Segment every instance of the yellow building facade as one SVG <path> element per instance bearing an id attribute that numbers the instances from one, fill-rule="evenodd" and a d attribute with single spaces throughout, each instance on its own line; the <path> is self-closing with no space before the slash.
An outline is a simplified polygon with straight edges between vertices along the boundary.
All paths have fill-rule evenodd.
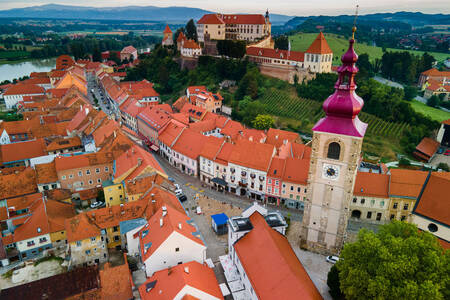
<path id="1" fill-rule="evenodd" d="M 111 181 L 105 181 L 103 184 L 103 191 L 104 191 L 106 207 L 110 207 L 115 205 L 119 205 L 125 203 L 126 201 L 124 189 L 122 182 L 114 183 Z"/>
<path id="2" fill-rule="evenodd" d="M 389 215 L 389 220 L 394 220 L 406 221 L 411 222 L 411 216 L 412 210 L 415 204 L 416 198 L 400 197 L 391 197 L 390 200 L 389 210 L 388 217 Z"/>

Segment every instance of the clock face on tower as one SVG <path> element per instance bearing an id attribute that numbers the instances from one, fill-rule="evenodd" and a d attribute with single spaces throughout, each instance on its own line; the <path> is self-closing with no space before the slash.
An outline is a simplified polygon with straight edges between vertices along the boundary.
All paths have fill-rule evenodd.
<path id="1" fill-rule="evenodd" d="M 335 180 L 339 177 L 339 173 L 340 167 L 335 165 L 328 164 L 324 164 L 323 167 L 322 174 L 323 178 L 334 180 Z"/>

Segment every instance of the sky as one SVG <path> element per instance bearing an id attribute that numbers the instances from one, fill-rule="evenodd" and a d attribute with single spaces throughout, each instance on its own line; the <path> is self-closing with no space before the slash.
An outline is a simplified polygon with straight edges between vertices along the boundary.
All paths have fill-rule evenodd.
<path id="1" fill-rule="evenodd" d="M 267 7 L 271 13 L 276 13 L 294 16 L 327 15 L 353 14 L 357 3 L 360 7 L 360 14 L 366 14 L 378 12 L 413 11 L 418 11 L 426 13 L 450 13 L 450 7 L 449 0 L 352 0 L 277 0 L 250 0 L 245 1 L 239 0 L 153 0 L 79 0 L 75 1 L 71 0 L 0 0 L 0 10 L 47 4 L 51 3 L 55 4 L 85 6 L 107 7 L 137 5 L 144 6 L 182 6 L 195 7 L 218 12 L 229 13 L 264 13 Z"/>

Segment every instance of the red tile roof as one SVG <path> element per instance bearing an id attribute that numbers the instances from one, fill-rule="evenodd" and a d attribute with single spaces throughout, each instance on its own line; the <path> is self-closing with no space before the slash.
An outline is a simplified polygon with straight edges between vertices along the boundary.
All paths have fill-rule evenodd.
<path id="1" fill-rule="evenodd" d="M 218 154 L 217 155 L 215 160 L 216 162 L 226 166 L 227 165 L 231 155 L 232 154 L 235 147 L 235 145 L 230 143 L 225 143 Z"/>
<path id="2" fill-rule="evenodd" d="M 107 164 L 111 164 L 114 160 L 113 156 L 111 152 L 98 152 L 96 153 L 92 153 L 86 154 L 65 156 L 61 156 L 55 157 L 55 163 L 56 171 L 67 170 L 92 166 Z"/>
<path id="3" fill-rule="evenodd" d="M 230 157 L 229 162 L 242 166 L 248 167 L 259 170 L 264 171 L 268 171 L 275 149 L 273 145 L 266 144 L 262 144 L 258 142 L 251 142 L 246 140 L 242 140 L 237 143 Z"/>
<path id="4" fill-rule="evenodd" d="M 191 240 L 196 243 L 204 246 L 203 242 L 200 238 L 193 235 L 193 233 L 198 231 L 195 227 L 186 222 L 191 219 L 184 213 L 177 210 L 170 205 L 165 206 L 166 212 L 165 216 L 163 216 L 163 206 L 148 220 L 148 227 L 144 227 L 139 231 L 140 241 L 140 245 L 142 261 L 146 261 L 167 239 L 172 233 L 176 232 Z M 145 252 L 144 245 L 151 243 L 151 247 Z M 142 232 L 147 229 L 149 233 L 142 237 Z M 163 226 L 160 226 L 160 219 L 163 219 Z M 181 230 L 179 226 L 181 223 Z"/>
<path id="5" fill-rule="evenodd" d="M 216 14 L 204 14 L 197 22 L 197 24 L 225 24 L 223 20 Z"/>
<path id="6" fill-rule="evenodd" d="M 159 133 L 158 140 L 171 148 L 172 144 L 175 140 L 181 133 L 186 126 L 180 126 L 182 125 L 176 123 L 172 121 L 168 123 L 168 125 Z"/>
<path id="7" fill-rule="evenodd" d="M 170 114 L 166 110 L 161 107 L 155 106 L 147 106 L 137 117 L 143 121 L 149 126 L 153 128 L 158 131 L 162 129 L 170 120 L 171 118 Z"/>
<path id="8" fill-rule="evenodd" d="M 188 86 L 187 91 L 188 91 L 190 95 L 194 95 L 200 93 L 202 91 L 207 91 L 206 86 Z"/>
<path id="9" fill-rule="evenodd" d="M 172 32 L 169 26 L 168 25 L 167 23 L 166 26 L 163 32 L 164 33 L 172 33 Z"/>
<path id="10" fill-rule="evenodd" d="M 75 217 L 65 220 L 65 225 L 68 243 L 79 241 L 93 237 L 99 236 L 100 234 L 101 228 L 96 225 L 90 218 L 86 213 L 82 213 L 75 216 Z"/>
<path id="11" fill-rule="evenodd" d="M 143 284 L 138 288 L 142 300 L 159 300 L 174 299 L 178 297 L 184 297 L 180 299 L 186 300 L 199 299 L 189 294 L 189 290 L 185 289 L 187 286 L 203 293 L 205 299 L 213 297 L 220 299 L 223 299 L 223 297 L 216 278 L 212 269 L 195 261 L 194 261 L 174 266 L 169 271 L 166 269 L 156 272 Z M 154 287 L 147 292 L 147 285 L 153 282 L 155 283 Z M 183 295 L 179 293 L 183 291 Z M 206 293 L 209 297 L 205 295 Z"/>
<path id="12" fill-rule="evenodd" d="M 302 62 L 304 61 L 304 52 L 294 51 L 290 51 L 278 49 L 265 48 L 255 47 L 248 47 L 246 50 L 246 54 L 250 56 L 264 57 L 268 58 L 281 59 L 293 61 Z"/>
<path id="13" fill-rule="evenodd" d="M 28 168 L 21 172 L 5 175 L 0 175 L 0 199 L 6 199 L 23 195 L 29 194 L 37 192 L 36 177 L 35 172 L 32 168 Z"/>
<path id="14" fill-rule="evenodd" d="M 134 178 L 140 175 L 148 168 L 159 171 L 163 174 L 166 174 L 161 167 L 152 154 L 138 146 L 134 145 L 131 149 L 128 150 L 120 156 L 119 156 L 115 162 L 115 172 L 114 177 L 116 178 L 120 177 L 127 172 L 132 171 L 124 180 L 129 180 Z"/>
<path id="15" fill-rule="evenodd" d="M 271 162 L 271 163 L 268 173 L 267 171 L 267 175 L 268 177 L 277 178 L 282 178 L 284 172 L 286 161 L 286 159 L 282 159 L 275 157 L 274 157 Z"/>
<path id="16" fill-rule="evenodd" d="M 121 53 L 125 53 L 132 54 L 137 51 L 136 48 L 130 45 L 131 46 L 124 47 L 121 51 Z"/>
<path id="17" fill-rule="evenodd" d="M 201 151 L 199 155 L 206 158 L 210 160 L 214 160 L 225 142 L 223 139 L 208 139 L 201 150 Z"/>
<path id="18" fill-rule="evenodd" d="M 434 172 L 429 174 L 429 175 L 422 192 L 414 209 L 413 213 L 423 216 L 441 223 L 450 226 L 450 203 L 448 195 L 448 188 L 450 185 L 450 172 Z"/>
<path id="19" fill-rule="evenodd" d="M 47 155 L 46 150 L 46 145 L 43 139 L 34 140 L 14 143 L 6 144 L 0 146 L 0 155 L 1 153 L 0 163 L 4 164 L 10 162 L 21 161 L 33 158 Z"/>
<path id="20" fill-rule="evenodd" d="M 250 220 L 253 226 L 252 230 L 237 241 L 234 245 L 235 250 L 253 288 L 259 300 L 260 299 L 282 299 L 286 300 L 293 299 L 304 299 L 323 299 L 306 271 L 292 249 L 286 237 L 270 227 L 259 213 L 255 212 L 250 216 Z"/>
<path id="21" fill-rule="evenodd" d="M 333 53 L 326 40 L 325 37 L 321 31 L 319 34 L 310 46 L 306 51 L 306 53 L 321 54 L 331 54 Z"/>
<path id="22" fill-rule="evenodd" d="M 264 16 L 260 14 L 225 14 L 221 16 L 223 20 L 226 24 L 265 24 L 266 22 Z"/>
<path id="23" fill-rule="evenodd" d="M 132 279 L 129 267 L 128 266 L 126 255 L 125 254 L 124 261 L 125 259 L 125 264 L 118 266 L 113 267 L 109 262 L 105 264 L 98 274 L 100 274 L 101 290 L 101 299 L 107 300 L 118 300 L 133 299 L 132 283 Z"/>
<path id="24" fill-rule="evenodd" d="M 283 176 L 283 181 L 305 185 L 307 184 L 309 168 L 310 166 L 310 159 L 300 159 L 289 157 L 286 160 L 285 170 Z"/>
<path id="25" fill-rule="evenodd" d="M 271 128 L 267 131 L 267 137 L 265 142 L 268 144 L 275 145 L 278 149 L 285 141 L 288 142 L 293 142 L 299 140 L 301 141 L 300 137 L 298 133 L 283 130 Z"/>
<path id="26" fill-rule="evenodd" d="M 353 194 L 357 196 L 366 196 L 382 198 L 389 198 L 389 175 L 376 173 L 362 172 L 357 172 L 354 188 Z"/>
<path id="27" fill-rule="evenodd" d="M 193 40 L 189 39 L 187 40 L 183 43 L 182 47 L 188 49 L 198 49 L 202 48 Z"/>
<path id="28" fill-rule="evenodd" d="M 54 161 L 53 161 L 49 163 L 37 164 L 35 166 L 36 176 L 37 180 L 37 184 L 53 183 L 58 181 L 58 177 L 56 172 L 55 163 Z"/>
<path id="29" fill-rule="evenodd" d="M 33 84 L 27 84 L 19 83 L 7 89 L 5 93 L 3 93 L 4 96 L 15 95 L 38 94 L 45 94 L 45 89 L 37 85 Z"/>
<path id="30" fill-rule="evenodd" d="M 42 194 L 40 193 L 32 193 L 34 194 L 29 194 L 13 198 L 7 199 L 7 205 L 9 210 L 12 211 L 16 211 L 26 209 L 31 207 L 37 200 L 41 200 L 42 198 Z"/>
<path id="31" fill-rule="evenodd" d="M 181 134 L 172 147 L 172 151 L 173 150 L 190 158 L 196 160 L 201 152 L 204 145 L 208 139 L 213 139 L 216 137 L 207 137 L 201 134 L 191 130 L 187 127 Z"/>
<path id="32" fill-rule="evenodd" d="M 242 124 L 236 121 L 234 121 L 230 119 L 225 125 L 221 131 L 222 134 L 230 137 L 233 138 L 242 131 L 243 131 L 244 128 Z"/>
<path id="33" fill-rule="evenodd" d="M 424 171 L 409 170 L 403 169 L 391 169 L 390 186 L 390 191 L 389 193 L 391 197 L 398 196 L 402 196 L 414 198 L 418 197 L 424 183 L 426 179 L 428 173 Z"/>
<path id="34" fill-rule="evenodd" d="M 70 148 L 73 147 L 78 147 L 82 146 L 80 138 L 77 136 L 73 137 L 67 138 L 58 138 L 54 139 L 51 143 L 47 145 L 46 150 L 47 151 L 52 151 Z"/>
<path id="35" fill-rule="evenodd" d="M 421 73 L 421 74 L 429 76 L 433 76 L 438 77 L 438 76 L 445 77 L 449 78 L 450 76 L 450 71 L 440 71 L 435 68 L 431 68 L 431 69 L 425 71 Z"/>
<path id="36" fill-rule="evenodd" d="M 428 158 L 428 159 L 432 157 L 436 152 L 440 145 L 441 144 L 433 139 L 426 137 L 424 137 L 416 148 L 416 151 L 419 151 L 429 157 Z"/>

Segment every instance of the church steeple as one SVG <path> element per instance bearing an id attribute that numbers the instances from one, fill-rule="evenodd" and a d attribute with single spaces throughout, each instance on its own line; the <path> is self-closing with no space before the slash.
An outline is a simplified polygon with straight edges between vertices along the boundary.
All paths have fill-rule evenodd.
<path id="1" fill-rule="evenodd" d="M 349 39 L 349 47 L 346 53 L 341 57 L 342 64 L 338 69 L 338 79 L 335 85 L 335 92 L 330 96 L 326 100 L 323 104 L 323 109 L 326 114 L 312 129 L 314 131 L 326 132 L 353 136 L 358 137 L 363 137 L 367 128 L 367 124 L 359 120 L 358 115 L 364 104 L 363 99 L 356 94 L 355 89 L 356 89 L 355 76 L 358 71 L 356 64 L 358 57 L 354 50 L 354 39 Z"/>

